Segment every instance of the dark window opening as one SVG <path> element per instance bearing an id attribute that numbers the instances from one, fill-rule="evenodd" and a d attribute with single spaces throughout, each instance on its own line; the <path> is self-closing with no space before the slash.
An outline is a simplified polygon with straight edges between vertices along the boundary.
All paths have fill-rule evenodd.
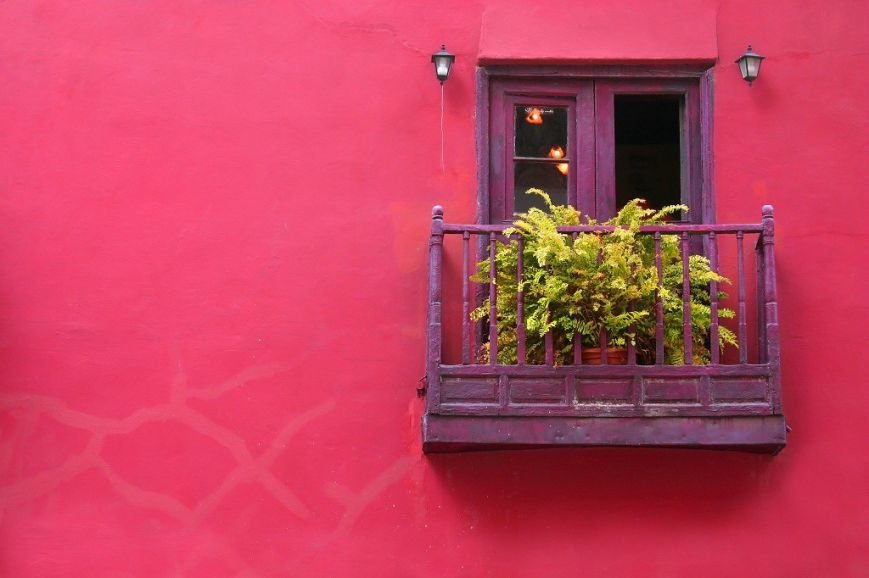
<path id="1" fill-rule="evenodd" d="M 614 102 L 616 196 L 617 206 L 621 207 L 631 199 L 644 198 L 651 209 L 682 202 L 681 131 L 680 124 L 682 101 L 681 95 L 615 95 Z"/>

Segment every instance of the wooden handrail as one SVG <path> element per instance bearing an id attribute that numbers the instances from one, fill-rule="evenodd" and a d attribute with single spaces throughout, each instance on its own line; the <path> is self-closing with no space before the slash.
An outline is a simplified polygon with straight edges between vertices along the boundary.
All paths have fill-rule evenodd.
<path id="1" fill-rule="evenodd" d="M 692 234 L 702 234 L 712 232 L 727 234 L 734 234 L 739 232 L 748 233 L 760 233 L 764 231 L 763 224 L 685 224 L 675 223 L 671 225 L 642 226 L 638 229 L 642 233 L 659 233 L 678 234 L 685 232 Z M 502 234 L 507 229 L 513 227 L 513 224 L 490 225 L 462 224 L 443 224 L 442 229 L 443 234 L 462 234 L 466 232 L 480 234 L 498 233 Z M 614 231 L 621 227 L 600 225 L 585 225 L 583 226 L 568 226 L 556 228 L 559 232 L 568 234 L 572 233 L 595 232 L 605 233 Z"/>

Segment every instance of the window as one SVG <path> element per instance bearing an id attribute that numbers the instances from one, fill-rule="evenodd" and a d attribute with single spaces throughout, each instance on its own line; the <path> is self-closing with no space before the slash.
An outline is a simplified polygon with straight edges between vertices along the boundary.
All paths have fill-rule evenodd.
<path id="1" fill-rule="evenodd" d="M 635 77 L 625 77 L 630 71 L 623 69 L 565 69 L 554 75 L 552 70 L 510 67 L 502 69 L 496 67 L 481 71 L 481 90 L 487 94 L 488 115 L 484 109 L 480 133 L 488 136 L 482 147 L 481 221 L 496 223 L 506 222 L 539 201 L 524 192 L 533 186 L 545 190 L 556 203 L 569 203 L 596 219 L 608 219 L 627 201 L 638 196 L 647 200 L 652 208 L 683 202 L 692 209 L 684 219 L 693 223 L 712 221 L 708 178 L 709 160 L 703 155 L 710 135 L 700 94 L 708 78 L 701 72 L 670 71 L 671 77 L 650 76 L 646 70 Z"/>

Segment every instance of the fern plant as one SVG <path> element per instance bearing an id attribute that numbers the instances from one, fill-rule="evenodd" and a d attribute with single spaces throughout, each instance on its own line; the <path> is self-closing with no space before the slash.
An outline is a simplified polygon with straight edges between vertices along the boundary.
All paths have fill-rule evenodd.
<path id="1" fill-rule="evenodd" d="M 672 205 L 659 210 L 645 209 L 640 198 L 629 202 L 614 217 L 603 224 L 617 227 L 611 232 L 559 233 L 557 227 L 581 225 L 582 214 L 574 207 L 553 204 L 546 192 L 531 188 L 527 193 L 541 196 L 547 209 L 531 208 L 503 232 L 508 241 L 498 245 L 495 254 L 495 281 L 497 288 L 498 363 L 513 364 L 517 362 L 517 296 L 521 287 L 524 297 L 527 359 L 529 363 L 542 363 L 544 358 L 544 339 L 547 332 L 552 331 L 556 364 L 567 364 L 572 357 L 574 335 L 579 335 L 584 347 L 597 347 L 602 330 L 606 332 L 609 348 L 623 348 L 630 342 L 635 345 L 641 362 L 653 359 L 655 332 L 655 307 L 658 281 L 653 237 L 638 232 L 641 226 L 663 224 L 670 215 L 689 208 L 683 205 Z M 681 364 L 684 360 L 682 336 L 682 262 L 678 236 L 661 235 L 662 283 L 661 297 L 664 314 L 664 342 L 668 363 Z M 708 363 L 708 337 L 711 324 L 711 312 L 708 288 L 710 282 L 728 283 L 728 279 L 713 271 L 707 257 L 692 254 L 689 260 L 693 363 Z M 472 280 L 479 283 L 489 283 L 490 262 L 488 258 L 479 262 Z M 735 335 L 725 327 L 719 327 L 719 347 L 736 344 Z M 487 298 L 470 316 L 477 321 L 488 318 L 490 302 Z M 521 235 L 523 242 L 523 277 L 517 280 L 518 240 Z M 489 343 L 482 345 L 480 356 L 486 363 L 489 359 Z M 719 306 L 719 318 L 733 317 L 733 311 Z M 585 217 L 586 224 L 596 225 L 596 220 Z"/>

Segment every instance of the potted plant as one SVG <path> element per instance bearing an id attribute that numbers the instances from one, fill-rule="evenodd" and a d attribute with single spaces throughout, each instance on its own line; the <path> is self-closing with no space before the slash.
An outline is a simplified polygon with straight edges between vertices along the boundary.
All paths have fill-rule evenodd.
<path id="1" fill-rule="evenodd" d="M 571 206 L 553 205 L 546 192 L 531 188 L 527 193 L 541 196 L 547 210 L 533 208 L 521 215 L 504 233 L 510 240 L 498 246 L 495 256 L 497 296 L 498 364 L 514 364 L 517 360 L 517 295 L 523 291 L 527 363 L 544 362 L 546 333 L 552 332 L 554 360 L 557 365 L 572 363 L 574 334 L 581 339 L 585 363 L 595 363 L 601 336 L 607 337 L 608 363 L 624 363 L 627 343 L 634 343 L 641 362 L 652 360 L 655 342 L 655 310 L 658 282 L 653 236 L 638 233 L 641 226 L 663 224 L 676 212 L 689 210 L 685 205 L 672 205 L 656 211 L 645 208 L 642 200 L 636 199 L 625 205 L 616 216 L 602 224 L 616 226 L 613 232 L 558 233 L 557 227 L 581 225 L 582 214 Z M 664 313 L 664 337 L 668 363 L 682 363 L 682 264 L 678 238 L 673 235 L 661 235 L 661 249 L 663 286 L 661 296 Z M 691 284 L 691 320 L 694 338 L 694 363 L 708 362 L 708 336 L 712 320 L 707 288 L 712 280 L 723 284 L 728 280 L 712 270 L 708 260 L 699 254 L 689 257 L 689 277 Z M 489 258 L 480 261 L 473 281 L 488 284 Z M 719 327 L 719 346 L 736 343 L 735 335 L 724 327 Z M 489 302 L 487 298 L 471 315 L 474 320 L 482 320 L 488 316 Z M 521 282 L 517 279 L 519 236 L 523 239 L 523 276 Z M 733 311 L 722 307 L 718 317 L 733 317 Z M 488 344 L 484 344 L 480 353 L 483 360 L 488 362 Z M 585 218 L 586 224 L 595 225 L 596 220 Z"/>

